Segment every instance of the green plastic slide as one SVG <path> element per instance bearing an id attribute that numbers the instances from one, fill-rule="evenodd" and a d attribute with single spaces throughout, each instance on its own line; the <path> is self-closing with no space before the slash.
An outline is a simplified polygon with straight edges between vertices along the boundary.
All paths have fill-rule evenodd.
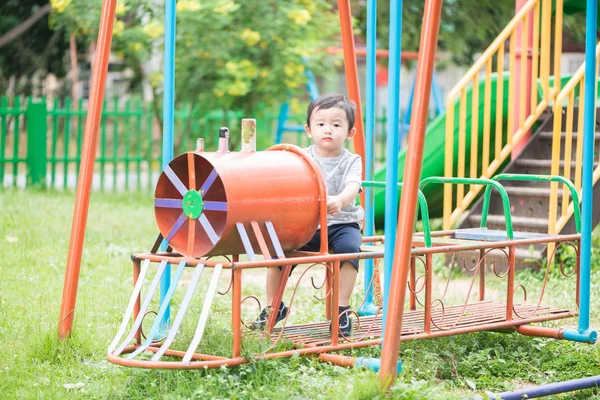
<path id="1" fill-rule="evenodd" d="M 446 137 L 446 113 L 442 113 L 428 125 L 426 133 L 421 179 L 432 176 L 444 176 L 445 141 Z M 443 185 L 428 185 L 424 191 L 428 204 L 431 217 L 438 217 L 442 216 L 443 196 Z M 481 159 L 484 113 L 484 103 L 485 83 L 482 77 L 479 84 L 478 107 L 478 143 L 479 159 Z M 491 94 L 490 131 L 491 135 L 490 142 L 492 147 L 495 139 L 496 123 L 497 75 L 493 74 L 491 78 Z M 473 114 L 472 101 L 472 88 L 469 88 L 467 93 L 466 122 L 467 131 L 466 140 L 467 157 L 465 169 L 468 176 L 469 167 L 471 134 L 470 128 Z M 385 195 L 384 190 L 375 190 L 375 219 L 379 226 L 383 224 L 385 208 Z M 503 76 L 502 116 L 503 126 L 502 131 L 506 134 L 507 115 L 508 111 L 509 76 L 507 72 Z M 458 148 L 458 137 L 460 108 L 459 99 L 455 103 L 454 139 L 455 155 Z M 406 151 L 402 150 L 399 156 L 398 165 L 399 170 L 398 175 L 399 182 L 403 182 L 405 166 Z M 385 181 L 386 171 L 385 167 L 375 173 L 374 179 L 378 181 Z M 456 175 L 458 159 L 454 159 L 453 175 Z M 570 76 L 565 76 L 560 78 L 563 84 L 567 82 Z M 489 154 L 493 156 L 493 146 Z"/>

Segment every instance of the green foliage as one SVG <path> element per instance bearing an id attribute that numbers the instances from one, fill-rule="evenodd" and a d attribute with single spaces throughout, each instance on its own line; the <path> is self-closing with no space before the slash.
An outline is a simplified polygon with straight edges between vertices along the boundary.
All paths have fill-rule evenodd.
<path id="1" fill-rule="evenodd" d="M 259 117 L 259 102 L 268 110 L 290 96 L 306 95 L 303 56 L 315 73 L 326 71 L 325 55 L 322 51 L 339 31 L 336 12 L 326 0 L 233 1 L 229 0 L 183 0 L 177 2 L 177 21 L 175 71 L 177 103 L 187 102 L 200 113 L 216 109 L 244 111 L 246 117 Z M 162 56 L 164 41 L 164 3 L 147 0 L 133 0 L 118 3 L 116 20 L 113 31 L 113 52 L 122 56 L 125 63 L 135 71 L 139 80 L 150 82 L 159 105 L 163 85 L 162 64 L 154 71 L 147 71 L 142 65 L 154 54 Z M 75 0 L 54 0 L 53 25 L 72 31 L 89 39 L 96 38 L 101 1 Z"/>
<path id="2" fill-rule="evenodd" d="M 68 48 L 68 37 L 61 31 L 52 31 L 48 25 L 48 16 L 46 15 L 31 26 L 28 30 L 0 48 L 0 94 L 5 94 L 9 78 L 14 76 L 17 81 L 16 93 L 30 94 L 32 88 L 30 79 L 34 73 L 41 71 L 45 73 L 51 72 L 60 77 L 65 76 L 65 68 L 64 57 Z M 12 30 L 21 24 L 48 2 L 48 0 L 3 0 L 0 4 L 0 36 Z M 21 86 L 20 78 L 24 78 L 25 87 Z"/>
<path id="3" fill-rule="evenodd" d="M 486 49 L 498 35 L 515 14 L 515 0 L 496 1 L 492 0 L 445 0 L 442 7 L 438 49 L 451 53 L 453 63 L 469 66 L 474 62 L 476 55 Z M 425 1 L 420 0 L 404 0 L 402 18 L 402 49 L 408 51 L 418 51 L 419 47 L 422 21 Z M 377 31 L 378 47 L 383 48 L 388 48 L 389 33 L 389 1 L 378 1 L 377 19 L 378 23 Z M 583 41 L 585 29 L 585 24 L 581 24 L 581 14 L 564 17 L 564 33 L 576 41 Z M 366 38 L 366 1 L 362 1 L 357 9 L 360 30 Z"/>
<path id="4" fill-rule="evenodd" d="M 489 332 L 401 343 L 399 359 L 403 362 L 403 372 L 388 394 L 381 391 L 376 373 L 360 369 L 347 369 L 322 363 L 313 358 L 302 357 L 274 360 L 258 360 L 235 368 L 195 371 L 144 370 L 120 367 L 106 362 L 106 350 L 118 327 L 131 290 L 132 280 L 129 254 L 147 249 L 154 240 L 156 231 L 151 198 L 143 194 L 93 194 L 86 234 L 73 338 L 65 343 L 56 341 L 57 322 L 68 247 L 74 196 L 70 193 L 7 190 L 0 198 L 0 239 L 6 251 L 0 262 L 0 333 L 5 343 L 0 349 L 0 392 L 7 398 L 64 398 L 267 399 L 296 398 L 325 399 L 479 399 L 485 390 L 498 392 L 522 387 L 600 374 L 600 347 L 577 343 Z M 230 295 L 216 297 L 201 351 L 228 356 L 231 350 Z M 314 290 L 300 288 L 294 307 L 307 312 L 291 314 L 310 321 L 322 316 L 322 304 L 313 298 Z M 263 293 L 264 270 L 249 274 L 243 286 L 244 295 Z M 544 277 L 530 271 L 517 272 L 516 280 L 534 291 L 540 289 Z M 554 397 L 560 399 L 599 399 L 598 388 Z M 380 346 L 342 352 L 348 356 L 381 357 Z M 258 338 L 244 338 L 245 351 L 264 349 L 266 344 Z M 600 309 L 598 296 L 592 296 L 592 327 L 598 327 Z M 593 262 L 592 288 L 600 286 L 600 260 L 595 255 Z M 564 282 L 550 278 L 546 293 L 559 293 Z M 190 338 L 198 321 L 189 317 L 182 328 Z M 219 284 L 219 290 L 226 290 L 230 277 L 225 273 Z M 192 303 L 195 314 L 199 313 L 199 305 Z M 599 237 L 596 231 L 593 244 L 598 244 Z M 245 319 L 255 316 L 253 308 Z M 80 384 L 71 390 L 64 386 Z M 567 320 L 566 324 L 573 325 L 576 320 Z M 550 302 L 564 299 L 546 298 Z"/>

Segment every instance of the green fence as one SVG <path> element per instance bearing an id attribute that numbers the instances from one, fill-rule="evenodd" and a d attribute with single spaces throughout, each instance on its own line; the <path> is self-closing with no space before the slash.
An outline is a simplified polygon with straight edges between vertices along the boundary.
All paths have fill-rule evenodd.
<path id="1" fill-rule="evenodd" d="M 47 187 L 63 189 L 76 187 L 87 111 L 80 100 L 74 105 L 70 98 L 56 99 L 50 105 L 43 99 L 38 100 L 1 97 L 0 102 L 0 169 L 1 187 Z M 162 147 L 161 126 L 149 104 L 144 104 L 139 101 L 112 99 L 104 104 L 100 128 L 93 185 L 94 190 L 151 190 L 160 172 Z M 175 155 L 194 149 L 196 138 L 204 138 L 206 151 L 216 149 L 218 128 L 224 125 L 229 126 L 232 132 L 232 142 L 239 140 L 236 136 L 243 115 L 242 111 L 204 111 L 197 107 L 186 105 L 175 111 Z M 277 110 L 270 111 L 263 110 L 253 117 L 257 119 L 258 148 L 265 148 L 273 144 L 277 123 Z M 384 113 L 376 118 L 377 134 L 376 158 L 379 163 L 385 156 L 384 136 L 386 120 Z M 284 142 L 307 146 L 310 142 L 306 135 L 287 131 L 283 137 Z M 290 123 L 303 123 L 305 115 L 290 116 Z"/>

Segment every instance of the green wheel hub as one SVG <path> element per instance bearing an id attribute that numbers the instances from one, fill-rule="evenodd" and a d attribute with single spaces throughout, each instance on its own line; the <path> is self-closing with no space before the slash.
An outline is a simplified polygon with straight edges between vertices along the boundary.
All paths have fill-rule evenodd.
<path id="1" fill-rule="evenodd" d="M 191 219 L 195 219 L 199 218 L 203 211 L 203 202 L 201 194 L 197 191 L 191 190 L 184 195 L 182 205 L 183 211 L 187 217 Z"/>

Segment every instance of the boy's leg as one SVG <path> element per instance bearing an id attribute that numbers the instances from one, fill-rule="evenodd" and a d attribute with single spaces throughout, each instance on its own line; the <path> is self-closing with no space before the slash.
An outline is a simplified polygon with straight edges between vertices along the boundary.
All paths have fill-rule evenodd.
<path id="1" fill-rule="evenodd" d="M 267 306 L 270 306 L 277 291 L 278 286 L 282 275 L 282 269 L 275 267 L 267 269 L 267 280 L 266 284 L 267 300 Z"/>
<path id="2" fill-rule="evenodd" d="M 342 264 L 340 269 L 339 300 L 339 307 L 348 307 L 349 305 L 350 297 L 353 291 L 358 272 L 353 263 L 347 261 Z"/>
<path id="3" fill-rule="evenodd" d="M 362 243 L 362 237 L 360 233 L 360 229 L 358 223 L 351 224 L 333 225 L 329 237 L 330 248 L 335 254 L 354 253 L 360 252 L 360 247 Z M 349 306 L 349 302 L 356 280 L 358 272 L 358 260 L 344 261 L 341 265 L 340 269 L 339 302 L 339 307 L 345 307 Z"/>

